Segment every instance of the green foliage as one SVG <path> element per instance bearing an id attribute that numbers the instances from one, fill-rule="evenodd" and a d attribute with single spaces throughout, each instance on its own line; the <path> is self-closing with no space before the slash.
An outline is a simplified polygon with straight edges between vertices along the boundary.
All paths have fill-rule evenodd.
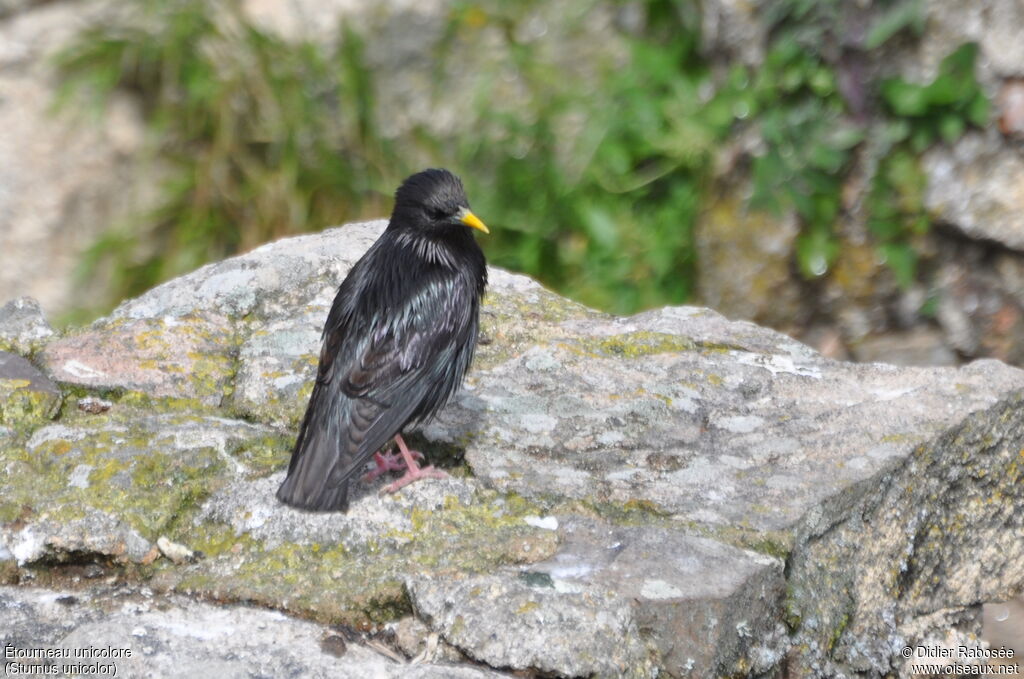
<path id="1" fill-rule="evenodd" d="M 764 64 L 713 72 L 698 48 L 700 20 L 697 3 L 657 0 L 632 3 L 643 19 L 615 37 L 627 52 L 562 62 L 525 30 L 540 17 L 557 17 L 559 35 L 571 39 L 602 4 L 597 0 L 567 0 L 555 10 L 541 0 L 463 0 L 451 4 L 434 63 L 435 103 L 468 102 L 462 123 L 449 137 L 421 128 L 388 139 L 377 126 L 377 76 L 364 59 L 364 36 L 344 28 L 335 51 L 307 42 L 284 42 L 248 22 L 237 1 L 139 0 L 126 21 L 89 30 L 59 57 L 69 92 L 89 94 L 102 106 L 117 88 L 138 92 L 168 175 L 161 208 L 137 226 L 109 231 L 88 253 L 84 268 L 94 271 L 113 263 L 115 296 L 132 295 L 175 274 L 279 236 L 387 212 L 389 192 L 422 160 L 460 171 L 479 214 L 494 228 L 482 242 L 492 262 L 533 275 L 557 290 L 592 305 L 618 313 L 687 300 L 693 293 L 695 265 L 693 230 L 704 203 L 716 150 L 736 132 L 755 129 L 763 142 L 751 161 L 752 207 L 774 212 L 794 210 L 802 224 L 794 255 L 798 269 L 809 279 L 826 274 L 841 251 L 837 224 L 858 209 L 900 285 L 910 285 L 917 273 L 913 240 L 928 228 L 918 154 L 936 140 L 950 141 L 988 119 L 988 103 L 974 78 L 975 46 L 962 46 L 944 60 L 935 81 L 921 85 L 894 78 L 866 85 L 876 107 L 855 113 L 839 85 L 842 67 L 836 30 L 855 7 L 840 0 L 778 0 L 763 8 L 772 36 Z M 870 50 L 922 30 L 921 0 L 883 0 L 862 46 Z M 870 188 L 861 206 L 847 205 L 842 195 L 854 171 L 866 169 Z M 466 46 L 486 31 L 478 62 L 465 69 Z"/>
<path id="2" fill-rule="evenodd" d="M 834 73 L 822 61 L 801 48 L 795 39 L 788 37 L 779 40 L 767 56 L 764 66 L 756 75 L 755 88 L 762 137 L 767 147 L 765 152 L 754 159 L 753 170 L 754 191 L 752 205 L 775 211 L 793 207 L 804 225 L 796 246 L 797 264 L 808 278 L 824 274 L 837 256 L 839 247 L 832 233 L 840 211 L 840 199 L 844 174 L 851 161 L 851 150 L 863 139 L 863 132 L 843 118 L 843 102 L 837 93 Z"/>
<path id="3" fill-rule="evenodd" d="M 867 198 L 868 228 L 878 243 L 881 256 L 891 269 L 901 287 L 909 287 L 916 274 L 917 256 L 912 244 L 913 237 L 927 232 L 930 223 L 925 211 L 923 198 L 926 182 L 926 178 L 915 155 L 901 148 L 884 158 L 875 174 Z"/>
<path id="4" fill-rule="evenodd" d="M 883 82 L 880 89 L 882 99 L 891 113 L 905 122 L 896 135 L 899 141 L 907 140 L 914 151 L 922 151 L 939 138 L 949 143 L 960 137 L 968 125 L 983 126 L 988 122 L 990 105 L 974 75 L 974 66 L 977 53 L 977 44 L 967 42 L 942 60 L 937 77 L 926 85 L 913 84 L 900 78 L 892 78 Z"/>
<path id="5" fill-rule="evenodd" d="M 864 45 L 865 49 L 870 50 L 877 49 L 899 33 L 909 30 L 915 35 L 919 35 L 924 31 L 925 15 L 922 5 L 922 0 L 900 0 L 886 8 L 878 15 L 865 38 Z"/>
<path id="6" fill-rule="evenodd" d="M 937 76 L 929 83 L 921 85 L 894 78 L 883 81 L 879 89 L 880 97 L 893 118 L 882 129 L 878 146 L 882 154 L 866 200 L 867 226 L 878 244 L 880 256 L 889 266 L 901 287 L 909 287 L 916 277 L 918 258 L 913 243 L 915 237 L 927 232 L 930 226 L 923 199 L 927 179 L 920 167 L 919 153 L 937 141 L 954 142 L 970 125 L 983 126 L 989 119 L 989 103 L 973 73 L 978 46 L 970 42 L 955 50 L 942 61 Z"/>
<path id="7" fill-rule="evenodd" d="M 66 84 L 62 97 L 66 106 L 82 93 L 103 107 L 117 87 L 138 93 L 167 173 L 160 208 L 139 223 L 112 228 L 89 250 L 83 263 L 86 276 L 112 263 L 114 292 L 118 298 L 138 293 L 159 282 L 204 263 L 276 238 L 380 212 L 382 190 L 390 191 L 401 172 L 389 143 L 376 130 L 373 91 L 357 34 L 348 33 L 338 54 L 328 55 L 312 43 L 289 44 L 249 24 L 235 0 L 212 5 L 202 0 L 141 0 L 122 24 L 90 28 L 57 57 Z"/>
<path id="8" fill-rule="evenodd" d="M 808 278 L 824 275 L 841 250 L 835 227 L 842 212 L 842 192 L 856 161 L 855 152 L 867 140 L 862 162 L 875 167 L 863 208 L 869 232 L 875 237 L 881 260 L 887 263 L 902 288 L 910 285 L 916 276 L 917 258 L 912 239 L 928 230 L 929 222 L 923 206 L 924 178 L 916 155 L 939 139 L 952 143 L 971 125 L 983 126 L 987 121 L 989 104 L 974 76 L 975 44 L 965 44 L 944 59 L 934 81 L 920 86 L 895 77 L 881 82 L 878 94 L 885 106 L 886 120 L 855 120 L 837 89 L 833 66 L 820 51 L 824 46 L 835 42 L 834 27 L 842 25 L 842 13 L 851 8 L 838 1 L 782 0 L 768 9 L 768 20 L 776 27 L 776 38 L 757 78 L 766 85 L 757 105 L 766 151 L 754 160 L 754 205 L 776 210 L 793 207 L 803 223 L 795 254 L 800 271 Z M 863 42 L 864 49 L 876 49 L 901 33 L 921 34 L 925 17 L 921 0 L 896 0 L 882 5 Z"/>
<path id="9" fill-rule="evenodd" d="M 841 250 L 835 228 L 842 211 L 843 188 L 854 165 L 854 152 L 866 139 L 867 127 L 851 118 L 837 89 L 832 67 L 819 56 L 801 48 L 795 33 L 783 33 L 775 42 L 755 80 L 756 103 L 752 107 L 758 115 L 766 151 L 753 161 L 754 192 L 752 205 L 772 210 L 794 208 L 803 225 L 794 252 L 800 270 L 807 279 L 825 274 Z M 940 138 L 951 143 L 970 125 L 985 125 L 989 104 L 974 77 L 975 44 L 966 44 L 942 61 L 938 77 L 924 86 L 893 78 L 881 83 L 879 95 L 888 108 L 889 120 L 875 122 L 865 156 L 876 167 L 863 208 L 870 233 L 876 238 L 881 260 L 887 263 L 901 287 L 908 287 L 916 277 L 917 257 L 912 240 L 930 227 L 923 203 L 925 178 L 916 155 Z M 884 41 L 903 28 L 913 27 L 921 9 L 909 1 L 892 7 L 891 15 L 884 15 L 868 42 Z"/>
<path id="10" fill-rule="evenodd" d="M 473 97 L 479 122 L 473 127 L 488 131 L 485 137 L 466 140 L 457 158 L 477 211 L 496 224 L 485 244 L 494 263 L 530 273 L 549 285 L 587 304 L 618 312 L 684 301 L 692 294 L 694 271 L 692 232 L 700 204 L 702 181 L 717 140 L 733 120 L 717 120 L 702 108 L 699 88 L 711 84 L 696 52 L 696 33 L 690 17 L 680 16 L 672 2 L 649 2 L 649 30 L 643 37 L 627 38 L 629 65 L 609 63 L 597 66 L 596 82 L 563 77 L 558 65 L 537 54 L 535 47 L 519 39 L 518 27 L 531 18 L 544 3 L 462 2 L 452 21 L 471 19 L 504 26 L 506 61 L 478 65 L 480 80 Z M 529 98 L 513 112 L 493 106 L 493 84 L 509 71 L 517 73 Z M 592 2 L 577 2 L 580 17 Z"/>

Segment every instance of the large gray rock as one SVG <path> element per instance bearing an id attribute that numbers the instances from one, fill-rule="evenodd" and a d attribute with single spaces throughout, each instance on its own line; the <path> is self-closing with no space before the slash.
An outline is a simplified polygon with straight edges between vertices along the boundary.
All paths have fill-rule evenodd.
<path id="1" fill-rule="evenodd" d="M 777 216 L 764 212 L 749 209 L 744 200 L 734 194 L 718 195 L 708 201 L 695 226 L 695 243 L 698 264 L 697 285 L 701 303 L 729 317 L 751 320 L 776 328 L 798 324 L 805 299 L 799 285 L 789 276 L 792 265 L 791 256 L 799 231 L 799 223 L 796 214 L 792 212 Z"/>
<path id="2" fill-rule="evenodd" d="M 37 300 L 26 297 L 10 300 L 0 308 L 0 350 L 6 350 L 25 355 L 37 350 L 55 336 L 55 332 L 46 319 Z"/>
<path id="3" fill-rule="evenodd" d="M 223 607 L 191 601 L 181 596 L 158 600 L 149 589 L 92 589 L 84 591 L 52 591 L 22 588 L 0 587 L 0 611 L 5 623 L 0 629 L 0 641 L 8 654 L 5 658 L 7 675 L 34 674 L 47 664 L 64 670 L 59 676 L 91 675 L 164 678 L 191 676 L 215 676 L 227 679 L 242 679 L 254 676 L 373 679 L 401 678 L 432 679 L 484 679 L 508 676 L 483 669 L 431 663 L 411 664 L 381 653 L 371 642 L 349 640 L 326 626 L 295 620 L 279 613 L 237 606 Z M 32 658 L 32 653 L 49 650 L 52 660 Z M 65 667 L 84 663 L 86 670 L 73 671 Z"/>
<path id="4" fill-rule="evenodd" d="M 1018 149 L 1005 143 L 994 129 L 985 134 L 970 133 L 951 146 L 941 145 L 935 147 L 924 156 L 923 165 L 928 175 L 928 184 L 924 203 L 942 221 L 952 225 L 974 238 L 992 240 L 1017 250 L 1024 250 L 1024 157 Z"/>
<path id="5" fill-rule="evenodd" d="M 11 427 L 30 421 L 54 417 L 62 402 L 63 397 L 59 388 L 28 361 L 21 356 L 0 350 L 0 426 Z"/>
<path id="6" fill-rule="evenodd" d="M 1019 29 L 1024 21 L 1024 8 L 1018 0 L 989 0 L 984 3 L 963 3 L 956 0 L 933 0 L 923 4 L 927 24 L 916 53 L 917 66 L 928 77 L 934 77 L 940 62 L 955 47 L 967 42 L 977 42 L 980 49 L 979 65 L 981 79 L 991 82 L 998 78 L 1017 77 L 1024 76 L 1024 45 L 1020 39 Z"/>
<path id="7" fill-rule="evenodd" d="M 570 516 L 560 528 L 560 549 L 552 559 L 530 566 L 529 570 L 465 578 L 411 579 L 407 582 L 415 610 L 451 643 L 482 662 L 519 669 L 535 669 L 572 676 L 657 676 L 659 665 L 677 672 L 688 668 L 699 676 L 717 676 L 729 672 L 731 663 L 754 638 L 771 659 L 767 664 L 760 662 L 757 671 L 769 670 L 779 659 L 767 647 L 778 624 L 783 585 L 781 560 L 661 527 L 645 526 L 617 527 Z M 639 630 L 658 628 L 658 633 L 648 640 Z M 548 516 L 547 525 L 556 526 L 559 520 Z M 594 630 L 581 638 L 580 629 Z"/>
<path id="8" fill-rule="evenodd" d="M 315 370 L 320 325 L 344 274 L 385 225 L 371 222 L 278 242 L 181 277 L 121 306 L 111 316 L 47 344 L 39 360 L 63 388 L 108 398 L 109 411 L 67 409 L 58 422 L 14 431 L 0 442 L 0 570 L 15 580 L 90 564 L 143 579 L 154 591 L 260 604 L 317 621 L 369 627 L 419 617 L 395 648 L 433 648 L 491 666 L 559 676 L 769 676 L 785 666 L 805 676 L 881 675 L 902 672 L 901 648 L 955 628 L 966 640 L 977 628 L 979 602 L 1005 597 L 1024 582 L 1022 372 L 991 360 L 952 370 L 837 363 L 778 333 L 692 307 L 667 308 L 618 319 L 561 299 L 527 278 L 493 269 L 482 315 L 482 344 L 466 387 L 437 419 L 409 437 L 453 476 L 415 484 L 396 495 L 377 494 L 387 479 L 355 484 L 348 514 L 306 514 L 283 506 L 274 499 Z"/>
<path id="9" fill-rule="evenodd" d="M 1024 361 L 1024 260 L 1018 254 L 992 243 L 967 243 L 955 241 L 944 248 L 936 268 L 937 273 L 938 303 L 936 317 L 950 344 L 958 351 L 967 356 L 989 356 L 1017 365 Z"/>

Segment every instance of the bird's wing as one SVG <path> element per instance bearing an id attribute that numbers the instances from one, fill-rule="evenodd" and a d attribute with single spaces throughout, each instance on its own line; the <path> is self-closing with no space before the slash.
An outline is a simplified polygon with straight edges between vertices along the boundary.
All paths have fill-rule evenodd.
<path id="1" fill-rule="evenodd" d="M 460 381 L 474 349 L 477 301 L 470 286 L 461 285 L 456 275 L 441 273 L 423 278 L 421 284 L 400 294 L 401 304 L 393 309 L 354 309 L 330 319 L 324 333 L 318 376 L 285 483 L 278 494 L 284 501 L 314 509 L 336 509 L 319 505 L 329 502 L 347 502 L 347 498 L 337 496 L 348 486 L 345 482 L 377 450 L 410 421 L 429 414 L 441 406 Z"/>
<path id="2" fill-rule="evenodd" d="M 409 421 L 428 414 L 441 406 L 460 381 L 468 362 L 462 354 L 473 351 L 475 339 L 476 301 L 470 288 L 460 284 L 455 276 L 444 272 L 426 279 L 423 285 L 403 296 L 403 305 L 389 313 L 375 313 L 370 327 L 345 365 L 335 362 L 323 377 L 331 382 L 338 381 L 338 387 L 347 399 L 356 402 L 356 418 L 350 421 L 345 437 L 352 454 L 348 460 L 343 453 L 331 475 L 334 483 L 348 477 Z"/>

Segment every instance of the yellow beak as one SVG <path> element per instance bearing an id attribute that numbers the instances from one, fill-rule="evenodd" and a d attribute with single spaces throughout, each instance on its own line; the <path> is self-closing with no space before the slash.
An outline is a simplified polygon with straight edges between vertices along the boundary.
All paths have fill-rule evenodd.
<path id="1" fill-rule="evenodd" d="M 490 234 L 487 227 L 477 216 L 464 207 L 459 213 L 458 216 L 461 222 L 467 226 L 481 231 L 486 234 Z"/>

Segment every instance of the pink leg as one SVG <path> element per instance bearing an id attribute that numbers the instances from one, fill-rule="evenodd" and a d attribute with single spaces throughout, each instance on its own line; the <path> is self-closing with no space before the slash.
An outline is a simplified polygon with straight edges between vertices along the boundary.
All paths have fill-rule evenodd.
<path id="1" fill-rule="evenodd" d="M 406 464 L 402 456 L 398 453 L 384 453 L 376 452 L 374 455 L 374 461 L 377 467 L 363 476 L 363 481 L 369 482 L 386 473 L 393 471 L 401 471 L 407 469 Z M 423 455 L 417 451 L 410 451 L 410 454 L 417 459 L 422 459 Z"/>
<path id="2" fill-rule="evenodd" d="M 417 480 L 425 478 L 447 478 L 446 473 L 431 466 L 421 468 L 416 464 L 415 455 L 423 456 L 416 451 L 410 451 L 401 435 L 397 434 L 395 439 L 405 463 L 406 473 L 396 481 L 383 488 L 382 492 L 394 493 L 401 488 Z"/>

